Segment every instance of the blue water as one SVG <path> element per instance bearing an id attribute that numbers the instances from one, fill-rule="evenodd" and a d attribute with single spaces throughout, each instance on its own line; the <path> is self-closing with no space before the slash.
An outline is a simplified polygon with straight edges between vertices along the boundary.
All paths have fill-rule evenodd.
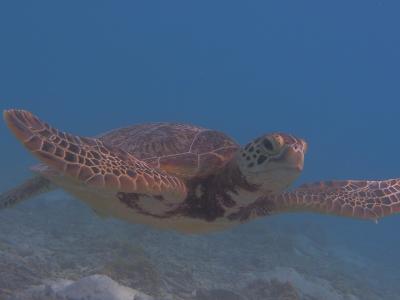
<path id="1" fill-rule="evenodd" d="M 226 132 L 243 144 L 264 132 L 277 131 L 289 132 L 307 139 L 309 146 L 304 172 L 296 184 L 323 179 L 379 179 L 400 177 L 399 137 L 400 95 L 400 22 L 398 1 L 132 1 L 70 1 L 66 2 L 44 1 L 1 1 L 0 6 L 0 109 L 21 108 L 30 110 L 58 128 L 81 135 L 95 135 L 113 128 L 138 123 L 161 121 L 188 122 Z M 345 247 L 353 253 L 372 260 L 379 269 L 374 275 L 358 274 L 376 282 L 400 277 L 400 215 L 381 220 L 378 225 L 369 222 L 309 214 L 275 216 L 272 224 L 300 228 L 306 224 L 324 232 L 324 237 L 330 244 Z M 35 162 L 0 122 L 1 164 L 0 190 L 6 190 L 29 176 L 28 166 Z M 254 225 L 259 229 L 271 224 L 263 220 Z M 400 291 L 393 284 L 391 300 Z M 33 203 L 30 212 L 39 213 Z"/>

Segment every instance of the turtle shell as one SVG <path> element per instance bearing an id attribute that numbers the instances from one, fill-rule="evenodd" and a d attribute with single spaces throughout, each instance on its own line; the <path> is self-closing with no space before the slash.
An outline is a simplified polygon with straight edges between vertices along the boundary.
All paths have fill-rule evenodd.
<path id="1" fill-rule="evenodd" d="M 234 156 L 240 146 L 232 139 L 225 134 L 220 132 L 190 125 L 185 124 L 167 123 L 150 123 L 113 130 L 104 134 L 99 137 L 105 144 L 122 149 L 130 153 L 154 167 L 159 168 L 169 173 L 184 178 L 204 177 L 217 172 L 225 166 Z"/>

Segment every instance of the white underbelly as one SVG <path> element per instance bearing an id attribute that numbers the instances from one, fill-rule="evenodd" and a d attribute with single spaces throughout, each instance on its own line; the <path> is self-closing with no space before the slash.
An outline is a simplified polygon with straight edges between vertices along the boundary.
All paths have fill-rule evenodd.
<path id="1" fill-rule="evenodd" d="M 87 187 L 80 189 L 63 187 L 70 193 L 87 204 L 100 216 L 106 218 L 110 217 L 120 219 L 131 223 L 148 225 L 154 228 L 165 230 L 174 230 L 182 233 L 191 234 L 197 234 L 223 230 L 235 225 L 235 223 L 221 217 L 211 222 L 197 218 L 183 216 L 161 217 L 152 216 L 140 213 L 119 200 L 116 195 L 103 193 L 94 190 L 88 191 Z M 140 201 L 142 208 L 147 210 L 156 216 L 158 212 L 162 212 L 163 208 L 160 204 L 159 200 L 152 198 L 148 198 L 142 197 Z"/>
<path id="2" fill-rule="evenodd" d="M 228 192 L 228 194 L 231 198 L 236 204 L 235 206 L 229 208 L 225 206 L 225 215 L 229 215 L 229 214 L 237 212 L 239 209 L 249 205 L 250 203 L 254 202 L 257 198 L 253 192 L 249 192 L 241 190 L 238 193 Z"/>
<path id="3" fill-rule="evenodd" d="M 231 207 L 224 207 L 225 212 L 224 215 L 212 221 L 207 221 L 203 219 L 186 216 L 182 216 L 160 217 L 148 215 L 141 213 L 120 200 L 117 196 L 117 192 L 108 192 L 104 190 L 94 189 L 89 188 L 74 181 L 69 182 L 65 180 L 56 181 L 52 178 L 55 183 L 77 198 L 89 205 L 97 214 L 103 217 L 110 217 L 120 219 L 131 223 L 148 225 L 159 229 L 174 230 L 184 233 L 193 234 L 204 233 L 223 230 L 236 225 L 241 224 L 237 221 L 231 221 L 225 217 L 232 213 L 236 212 L 241 208 L 246 206 L 257 199 L 254 193 L 241 190 L 237 193 L 228 192 L 230 197 L 237 204 Z M 150 212 L 154 215 L 161 215 L 165 212 L 166 206 L 158 199 L 152 198 L 148 198 L 141 196 L 139 202 L 141 209 Z"/>

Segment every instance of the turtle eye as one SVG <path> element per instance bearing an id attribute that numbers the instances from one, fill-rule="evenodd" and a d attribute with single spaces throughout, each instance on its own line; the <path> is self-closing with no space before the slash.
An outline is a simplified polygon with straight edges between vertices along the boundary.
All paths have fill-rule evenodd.
<path id="1" fill-rule="evenodd" d="M 267 138 L 266 137 L 263 141 L 263 144 L 266 149 L 270 151 L 273 151 L 274 149 L 274 147 L 271 141 Z"/>

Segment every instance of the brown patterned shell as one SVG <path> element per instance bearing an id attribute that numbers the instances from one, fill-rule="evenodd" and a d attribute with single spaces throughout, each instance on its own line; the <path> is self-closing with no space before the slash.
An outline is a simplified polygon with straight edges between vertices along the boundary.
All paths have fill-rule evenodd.
<path id="1" fill-rule="evenodd" d="M 167 123 L 150 123 L 118 129 L 108 132 L 99 137 L 105 144 L 122 149 L 153 166 L 161 169 L 171 174 L 186 178 L 202 177 L 215 173 L 226 165 L 234 156 L 240 146 L 232 139 L 223 133 L 194 126 L 185 124 Z"/>

